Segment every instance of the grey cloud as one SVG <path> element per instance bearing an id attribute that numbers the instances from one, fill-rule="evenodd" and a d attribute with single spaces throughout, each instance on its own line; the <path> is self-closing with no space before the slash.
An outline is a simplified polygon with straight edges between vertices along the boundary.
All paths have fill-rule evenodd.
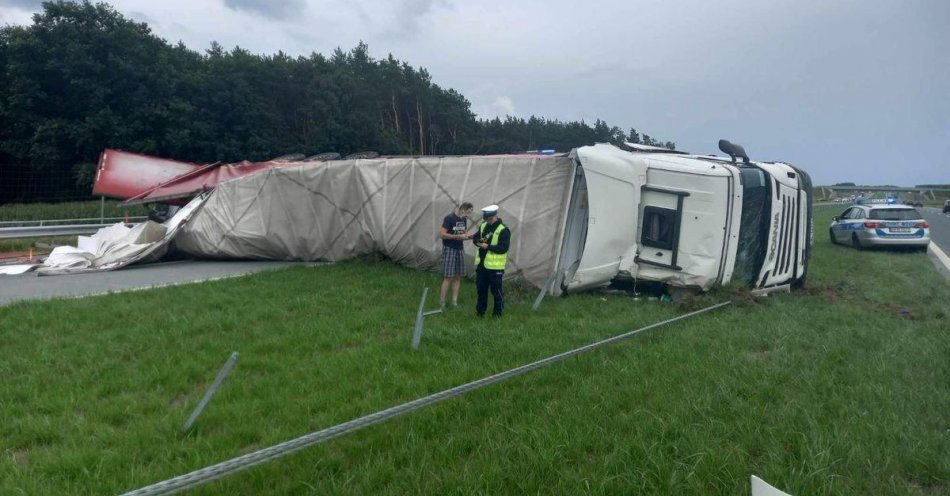
<path id="1" fill-rule="evenodd" d="M 306 5 L 304 0 L 224 0 L 224 5 L 233 10 L 259 14 L 272 19 L 279 20 L 289 19 L 301 15 L 305 9 Z"/>
<path id="2" fill-rule="evenodd" d="M 0 7 L 10 7 L 20 9 L 22 10 L 37 11 L 41 10 L 41 5 L 44 0 L 0 0 Z"/>
<path id="3" fill-rule="evenodd" d="M 141 12 L 135 11 L 130 11 L 128 16 L 135 20 L 149 24 L 153 29 L 158 25 L 158 22 L 149 16 Z"/>
<path id="4" fill-rule="evenodd" d="M 394 3 L 394 18 L 391 26 L 387 29 L 383 31 L 383 38 L 412 39 L 419 33 L 426 18 L 430 14 L 438 7 L 449 7 L 448 0 L 400 0 Z"/>

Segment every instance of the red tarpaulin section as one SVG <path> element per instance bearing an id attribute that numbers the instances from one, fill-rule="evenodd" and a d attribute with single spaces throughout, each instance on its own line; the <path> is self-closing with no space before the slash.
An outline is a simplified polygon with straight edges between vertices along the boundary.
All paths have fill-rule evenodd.
<path id="1" fill-rule="evenodd" d="M 164 159 L 117 150 L 107 149 L 101 155 L 92 194 L 124 199 L 129 203 L 141 203 L 158 202 L 182 205 L 198 194 L 213 188 L 220 183 L 274 167 L 300 163 L 285 161 L 273 161 L 253 163 L 245 161 L 233 164 L 197 164 Z"/>
<path id="2" fill-rule="evenodd" d="M 290 162 L 262 162 L 254 163 L 246 161 L 234 164 L 210 164 L 195 171 L 183 174 L 165 183 L 156 186 L 140 194 L 128 199 L 126 203 L 147 203 L 152 202 L 175 203 L 186 201 L 204 191 L 212 189 L 220 183 L 271 168 L 292 163 Z"/>
<path id="3" fill-rule="evenodd" d="M 182 175 L 202 168 L 203 166 L 199 164 L 164 159 L 117 150 L 107 149 L 102 152 L 99 161 L 93 191 L 94 195 L 125 199 L 133 197 Z"/>

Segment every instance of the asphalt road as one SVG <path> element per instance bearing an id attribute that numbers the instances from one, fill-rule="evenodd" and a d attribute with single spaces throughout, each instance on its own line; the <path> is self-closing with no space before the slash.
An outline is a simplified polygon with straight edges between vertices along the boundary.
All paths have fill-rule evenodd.
<path id="1" fill-rule="evenodd" d="M 930 225 L 931 247 L 938 246 L 942 254 L 935 253 L 933 249 L 928 250 L 928 254 L 937 269 L 945 278 L 950 279 L 950 214 L 943 214 L 942 209 L 927 207 L 917 209 Z"/>
<path id="2" fill-rule="evenodd" d="M 930 230 L 931 240 L 941 248 L 945 253 L 950 254 L 950 214 L 943 214 L 941 209 L 928 207 L 917 209 L 930 225 Z"/>
<path id="3" fill-rule="evenodd" d="M 105 293 L 145 289 L 155 287 L 199 282 L 212 279 L 232 277 L 301 264 L 301 262 L 259 261 L 198 261 L 187 260 L 180 261 L 140 265 L 114 271 L 68 275 L 46 276 L 39 276 L 34 272 L 17 275 L 0 275 L 0 306 L 23 300 L 86 296 Z"/>

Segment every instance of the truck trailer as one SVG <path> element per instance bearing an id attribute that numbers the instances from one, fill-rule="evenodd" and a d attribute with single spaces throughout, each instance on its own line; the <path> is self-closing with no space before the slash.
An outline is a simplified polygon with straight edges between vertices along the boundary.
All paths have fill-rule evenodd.
<path id="1" fill-rule="evenodd" d="M 813 235 L 811 180 L 805 171 L 784 162 L 750 161 L 741 147 L 722 140 L 719 147 L 731 156 L 698 155 L 636 144 L 597 144 L 554 155 L 525 154 L 474 156 L 385 157 L 305 163 L 281 161 L 244 176 L 203 188 L 212 190 L 174 239 L 177 248 L 196 257 L 336 261 L 375 251 L 411 268 L 437 269 L 442 248 L 437 233 L 442 217 L 464 200 L 479 205 L 499 204 L 501 217 L 513 233 L 508 273 L 553 293 L 574 292 L 603 286 L 617 280 L 649 281 L 702 290 L 737 280 L 753 288 L 802 285 L 807 273 Z M 165 196 L 174 196 L 174 181 L 164 183 Z M 466 245 L 468 264 L 472 262 L 474 247 Z"/>

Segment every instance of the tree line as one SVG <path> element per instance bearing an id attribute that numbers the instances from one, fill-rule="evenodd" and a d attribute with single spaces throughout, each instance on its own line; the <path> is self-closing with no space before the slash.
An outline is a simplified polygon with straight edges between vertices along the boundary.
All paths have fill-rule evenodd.
<path id="1" fill-rule="evenodd" d="M 471 111 L 470 102 L 456 90 L 439 86 L 424 68 L 416 68 L 391 56 L 374 60 L 364 42 L 349 51 L 338 49 L 328 56 L 317 53 L 294 57 L 281 52 L 270 55 L 254 54 L 237 46 L 229 51 L 216 42 L 204 52 L 193 51 L 180 42 L 173 45 L 153 34 L 147 24 L 130 20 L 106 3 L 47 1 L 28 26 L 11 25 L 0 28 L 0 202 L 90 194 L 97 155 L 107 147 L 196 162 L 263 160 L 290 153 L 375 151 L 387 155 L 469 154 L 509 153 L 537 149 L 566 150 L 591 143 L 627 141 L 674 148 L 673 142 L 661 142 L 632 128 L 628 133 L 605 122 L 561 121 L 532 116 L 480 119 Z"/>

